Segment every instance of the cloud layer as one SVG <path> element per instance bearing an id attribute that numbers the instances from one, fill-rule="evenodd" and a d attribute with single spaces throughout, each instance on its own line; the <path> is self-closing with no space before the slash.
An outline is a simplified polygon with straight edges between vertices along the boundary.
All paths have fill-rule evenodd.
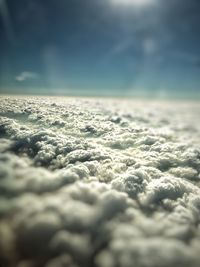
<path id="1" fill-rule="evenodd" d="M 198 103 L 164 103 L 117 100 L 77 99 L 72 98 L 60 99 L 47 98 L 1 97 L 0 108 L 0 265 L 11 267 L 59 267 L 63 266 L 114 267 L 181 267 L 185 266 L 198 267 L 200 263 L 200 188 L 200 128 L 197 122 L 200 111 Z"/>

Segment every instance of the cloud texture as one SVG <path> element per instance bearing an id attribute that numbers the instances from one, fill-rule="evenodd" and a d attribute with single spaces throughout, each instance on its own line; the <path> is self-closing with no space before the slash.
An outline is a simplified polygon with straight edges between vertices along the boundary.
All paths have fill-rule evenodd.
<path id="1" fill-rule="evenodd" d="M 200 127 L 197 122 L 200 111 L 198 103 L 141 102 L 124 100 L 106 100 L 66 98 L 66 99 L 15 97 L 2 97 L 0 102 L 0 265 L 11 267 L 78 267 L 82 266 L 95 267 L 177 267 L 189 266 L 194 267 L 200 266 L 200 145 Z"/>

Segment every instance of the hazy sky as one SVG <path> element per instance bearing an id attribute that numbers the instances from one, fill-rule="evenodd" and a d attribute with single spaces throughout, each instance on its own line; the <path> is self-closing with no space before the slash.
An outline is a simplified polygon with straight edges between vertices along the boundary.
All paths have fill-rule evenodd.
<path id="1" fill-rule="evenodd" d="M 0 0 L 0 86 L 2 92 L 29 93 L 89 94 L 96 95 L 100 94 L 115 95 L 153 95 L 164 96 L 169 94 L 182 96 L 187 95 L 200 96 L 200 0 L 88 0 Z"/>

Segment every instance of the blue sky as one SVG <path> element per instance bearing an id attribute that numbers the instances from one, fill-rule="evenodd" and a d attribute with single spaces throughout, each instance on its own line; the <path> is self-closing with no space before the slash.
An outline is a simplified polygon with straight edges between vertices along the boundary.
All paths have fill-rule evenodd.
<path id="1" fill-rule="evenodd" d="M 137 0 L 126 0 L 126 4 L 119 0 L 23 0 L 0 0 L 0 88 L 1 92 L 33 94 L 43 93 L 47 94 L 94 95 L 122 95 L 162 96 L 195 97 L 200 96 L 200 15 L 200 2 L 196 0 L 142 0 L 143 4 Z"/>

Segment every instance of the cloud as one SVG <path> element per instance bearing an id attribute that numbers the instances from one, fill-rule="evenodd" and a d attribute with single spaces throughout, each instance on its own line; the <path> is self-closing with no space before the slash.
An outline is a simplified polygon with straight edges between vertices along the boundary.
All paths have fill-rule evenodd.
<path id="1" fill-rule="evenodd" d="M 116 190 L 128 193 L 129 196 L 134 198 L 137 197 L 138 193 L 142 192 L 144 191 L 145 183 L 146 185 L 149 178 L 148 179 L 148 175 L 145 171 L 139 170 L 135 170 L 137 171 L 133 171 L 130 173 L 123 175 L 119 178 L 114 179 L 112 183 L 113 188 L 117 189 Z"/>
<path id="2" fill-rule="evenodd" d="M 45 266 L 46 267 L 63 267 L 67 266 L 72 267 L 77 267 L 77 265 L 76 265 L 68 254 L 64 254 L 62 255 L 57 257 L 50 260 L 49 261 Z"/>
<path id="3" fill-rule="evenodd" d="M 81 234 L 75 234 L 62 230 L 57 233 L 51 241 L 50 246 L 50 247 L 54 252 L 59 254 L 66 253 L 66 252 L 73 256 L 76 260 L 76 261 L 85 262 L 85 264 L 89 264 L 88 260 L 91 256 L 92 249 L 91 247 L 91 243 L 89 238 L 88 235 Z"/>
<path id="4" fill-rule="evenodd" d="M 0 237 L 0 266 L 37 266 L 41 264 L 48 267 L 59 266 L 83 266 L 106 267 L 125 266 L 150 267 L 161 266 L 165 267 L 184 266 L 198 267 L 200 263 L 199 255 L 200 251 L 199 227 L 200 217 L 199 177 L 200 169 L 199 124 L 193 122 L 198 121 L 199 105 L 192 103 L 164 103 L 132 101 L 128 100 L 65 99 L 30 97 L 1 97 L 0 101 Z"/>
<path id="5" fill-rule="evenodd" d="M 26 71 L 21 72 L 19 75 L 18 74 L 15 78 L 15 80 L 18 82 L 23 82 L 29 80 L 33 80 L 38 79 L 39 75 L 37 73 Z"/>
<path id="6" fill-rule="evenodd" d="M 97 257 L 97 263 L 100 267 L 105 266 L 103 267 L 125 266 L 129 267 L 134 266 L 143 267 L 150 267 L 159 266 L 163 267 L 172 266 L 191 266 L 198 267 L 198 255 L 186 246 L 179 241 L 170 240 L 165 240 L 158 238 L 149 239 L 135 238 L 136 239 L 125 241 L 127 240 L 114 240 L 111 244 L 109 250 L 104 252 Z"/>
<path id="7" fill-rule="evenodd" d="M 185 194 L 183 193 L 188 193 L 192 192 L 196 193 L 198 192 L 198 188 L 197 188 L 188 182 L 183 180 L 179 178 L 176 178 L 172 176 L 173 177 L 163 177 L 157 180 L 152 180 L 147 186 L 146 190 L 144 194 L 144 200 L 142 200 L 145 204 L 145 205 L 149 206 L 152 204 L 157 204 L 161 201 L 165 199 L 176 199 L 183 196 Z"/>

